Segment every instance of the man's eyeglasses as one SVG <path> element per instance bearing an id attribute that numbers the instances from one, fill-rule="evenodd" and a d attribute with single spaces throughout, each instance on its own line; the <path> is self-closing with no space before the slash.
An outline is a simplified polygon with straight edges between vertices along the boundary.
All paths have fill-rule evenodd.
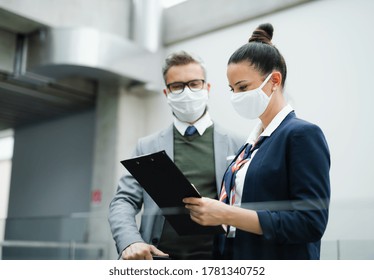
<path id="1" fill-rule="evenodd" d="M 167 87 L 172 94 L 181 94 L 184 90 L 186 85 L 192 92 L 196 92 L 203 89 L 205 81 L 206 80 L 200 79 L 196 79 L 186 82 L 176 82 L 168 84 L 167 83 Z"/>

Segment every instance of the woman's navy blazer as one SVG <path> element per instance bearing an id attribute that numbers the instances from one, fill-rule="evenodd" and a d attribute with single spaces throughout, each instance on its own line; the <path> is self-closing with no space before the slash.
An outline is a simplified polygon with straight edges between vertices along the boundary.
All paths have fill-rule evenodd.
<path id="1" fill-rule="evenodd" d="M 251 162 L 246 174 L 242 197 L 242 207 L 257 210 L 260 224 L 264 235 L 253 234 L 237 229 L 235 238 L 229 246 L 233 259 L 320 259 L 320 242 L 326 228 L 328 219 L 328 209 L 330 197 L 330 182 L 329 178 L 330 160 L 330 155 L 327 143 L 321 130 L 318 126 L 297 118 L 292 110 L 273 133 L 263 143 Z"/>

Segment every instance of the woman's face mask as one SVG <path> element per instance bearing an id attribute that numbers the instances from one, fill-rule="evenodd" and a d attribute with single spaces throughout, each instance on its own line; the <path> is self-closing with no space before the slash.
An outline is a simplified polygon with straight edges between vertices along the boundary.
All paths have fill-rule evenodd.
<path id="1" fill-rule="evenodd" d="M 232 93 L 231 97 L 231 101 L 232 105 L 238 114 L 243 117 L 249 119 L 253 119 L 257 118 L 263 114 L 267 107 L 270 101 L 272 94 L 269 98 L 266 94 L 262 89 L 272 76 L 271 72 L 264 81 L 258 88 L 243 92 L 236 93 Z"/>

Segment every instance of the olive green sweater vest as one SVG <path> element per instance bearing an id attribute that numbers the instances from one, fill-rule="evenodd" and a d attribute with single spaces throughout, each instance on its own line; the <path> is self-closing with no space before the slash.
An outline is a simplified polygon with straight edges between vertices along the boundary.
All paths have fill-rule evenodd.
<path id="1" fill-rule="evenodd" d="M 202 137 L 197 133 L 191 136 L 183 136 L 174 128 L 174 161 L 177 166 L 191 183 L 195 186 L 203 197 L 217 198 L 215 171 L 214 149 L 213 136 L 213 125 L 206 129 Z M 213 236 L 207 235 L 179 236 L 170 225 L 166 220 L 158 248 L 166 253 L 168 253 L 172 259 L 212 259 L 212 254 Z"/>

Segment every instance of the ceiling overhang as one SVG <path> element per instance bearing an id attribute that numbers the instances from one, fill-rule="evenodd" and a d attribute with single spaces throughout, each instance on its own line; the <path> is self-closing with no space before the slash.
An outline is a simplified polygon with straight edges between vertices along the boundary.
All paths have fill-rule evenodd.
<path id="1" fill-rule="evenodd" d="M 92 28 L 52 28 L 36 21 L 0 8 L 0 80 L 0 130 L 14 127 L 86 109 L 95 106 L 98 82 L 109 83 L 114 86 L 136 87 L 138 89 L 144 85 L 157 85 L 161 79 L 160 67 L 161 61 L 161 54 L 156 51 L 152 52 L 137 44 L 132 40 L 115 35 L 102 32 Z"/>

